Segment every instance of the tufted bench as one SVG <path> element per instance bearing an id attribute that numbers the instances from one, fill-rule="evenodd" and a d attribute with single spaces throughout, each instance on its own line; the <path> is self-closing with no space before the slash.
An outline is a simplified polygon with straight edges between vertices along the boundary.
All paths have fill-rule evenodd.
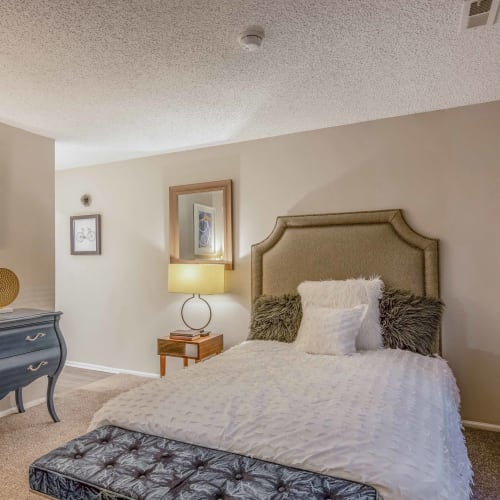
<path id="1" fill-rule="evenodd" d="M 224 452 L 110 426 L 104 426 L 76 439 L 38 459 L 30 466 L 29 475 L 30 486 L 33 491 L 50 497 L 67 500 L 104 500 L 139 499 L 149 500 L 192 499 L 290 500 L 295 499 L 322 500 L 331 499 L 370 500 L 378 498 L 376 490 L 370 486 L 279 465 L 231 453 Z"/>

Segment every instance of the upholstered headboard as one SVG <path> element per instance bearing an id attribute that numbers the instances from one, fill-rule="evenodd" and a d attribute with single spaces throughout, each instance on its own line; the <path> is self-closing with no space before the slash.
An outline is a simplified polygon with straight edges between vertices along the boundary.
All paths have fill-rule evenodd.
<path id="1" fill-rule="evenodd" d="M 387 288 L 396 288 L 410 291 L 422 296 L 439 297 L 439 267 L 438 240 L 424 237 L 413 230 L 405 221 L 401 210 L 384 210 L 380 211 L 278 217 L 274 229 L 266 239 L 252 247 L 252 300 L 263 294 L 274 295 L 295 292 L 298 285 L 305 280 L 346 279 L 360 277 L 381 276 Z M 439 338 L 436 343 L 435 352 L 441 352 Z"/>

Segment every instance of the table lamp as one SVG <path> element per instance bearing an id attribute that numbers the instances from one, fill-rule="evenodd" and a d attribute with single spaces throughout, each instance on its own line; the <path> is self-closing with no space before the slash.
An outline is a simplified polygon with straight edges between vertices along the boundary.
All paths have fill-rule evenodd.
<path id="1" fill-rule="evenodd" d="M 181 317 L 184 324 L 191 330 L 203 330 L 210 323 L 212 316 L 212 312 L 209 303 L 200 295 L 219 294 L 224 293 L 224 265 L 218 264 L 169 264 L 168 277 L 168 292 L 175 293 L 191 294 L 192 296 L 185 300 L 181 309 Z M 202 326 L 196 328 L 187 323 L 184 317 L 184 308 L 189 301 L 195 298 L 195 295 L 208 306 L 209 314 L 209 320 Z"/>

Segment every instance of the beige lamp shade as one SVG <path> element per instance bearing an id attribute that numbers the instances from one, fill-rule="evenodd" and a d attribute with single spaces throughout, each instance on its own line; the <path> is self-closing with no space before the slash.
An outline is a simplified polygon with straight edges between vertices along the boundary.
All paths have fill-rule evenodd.
<path id="1" fill-rule="evenodd" d="M 204 295 L 211 294 L 220 294 L 224 293 L 224 265 L 216 264 L 170 264 L 168 275 L 168 291 L 173 293 L 194 294 L 200 294 Z"/>

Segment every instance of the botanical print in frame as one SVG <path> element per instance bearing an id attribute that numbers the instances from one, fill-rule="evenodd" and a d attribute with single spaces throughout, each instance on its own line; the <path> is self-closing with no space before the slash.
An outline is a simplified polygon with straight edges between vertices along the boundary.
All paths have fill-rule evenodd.
<path id="1" fill-rule="evenodd" d="M 194 220 L 194 255 L 214 255 L 216 251 L 215 244 L 215 214 L 216 208 L 196 203 L 193 204 Z"/>
<path id="2" fill-rule="evenodd" d="M 101 254 L 101 232 L 100 215 L 98 214 L 93 215 L 71 216 L 70 221 L 71 255 L 97 255 Z"/>

